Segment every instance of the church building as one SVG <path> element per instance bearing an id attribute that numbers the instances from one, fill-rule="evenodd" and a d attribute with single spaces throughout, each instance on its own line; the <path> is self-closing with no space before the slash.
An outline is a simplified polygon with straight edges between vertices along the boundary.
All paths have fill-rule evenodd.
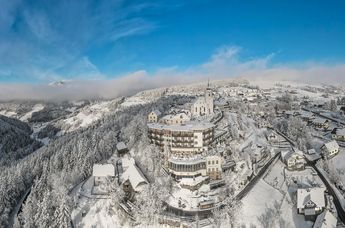
<path id="1" fill-rule="evenodd" d="M 208 83 L 208 85 L 206 89 L 204 97 L 199 97 L 194 103 L 191 108 L 191 112 L 193 117 L 207 116 L 213 114 L 214 110 L 213 93 Z"/>

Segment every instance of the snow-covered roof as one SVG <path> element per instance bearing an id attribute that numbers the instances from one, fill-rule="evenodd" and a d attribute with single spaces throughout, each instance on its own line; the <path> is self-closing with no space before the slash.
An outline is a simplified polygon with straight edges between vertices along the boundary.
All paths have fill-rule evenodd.
<path id="1" fill-rule="evenodd" d="M 311 118 L 315 115 L 313 113 L 305 111 L 301 111 L 301 113 L 300 111 L 301 117 L 307 118 Z"/>
<path id="2" fill-rule="evenodd" d="M 154 129 L 161 130 L 180 131 L 201 131 L 209 129 L 214 127 L 215 125 L 211 123 L 207 122 L 198 122 L 194 121 L 196 122 L 189 122 L 188 124 L 182 125 L 168 125 L 157 123 L 149 123 L 148 126 L 149 128 Z"/>
<path id="3" fill-rule="evenodd" d="M 135 192 L 136 191 L 140 191 L 140 186 L 144 184 L 147 184 L 148 182 L 144 176 L 141 172 L 136 165 L 133 164 L 129 166 L 123 174 L 122 176 L 122 180 L 125 181 L 129 180 Z"/>
<path id="4" fill-rule="evenodd" d="M 306 189 L 298 189 L 297 192 L 297 209 L 304 208 L 307 203 L 308 205 L 308 202 L 312 202 L 313 203 L 318 207 L 325 207 L 325 198 L 324 196 L 325 188 L 310 188 Z"/>
<path id="5" fill-rule="evenodd" d="M 186 113 L 182 112 L 183 113 L 170 114 L 166 115 L 161 118 L 163 120 L 178 119 L 182 119 L 189 120 L 190 118 Z"/>
<path id="6" fill-rule="evenodd" d="M 316 154 L 316 150 L 314 149 L 309 149 L 308 152 L 309 155 Z"/>
<path id="7" fill-rule="evenodd" d="M 322 118 L 315 118 L 313 121 L 314 124 L 323 124 L 327 122 L 327 120 Z"/>
<path id="8" fill-rule="evenodd" d="M 314 224 L 313 228 L 336 228 L 337 224 L 337 218 L 328 210 L 326 210 L 318 216 Z"/>
<path id="9" fill-rule="evenodd" d="M 294 146 L 293 150 L 297 155 L 298 153 L 298 155 L 303 157 L 304 155 L 302 151 L 295 147 Z"/>
<path id="10" fill-rule="evenodd" d="M 111 177 L 115 176 L 115 169 L 113 165 L 111 164 L 94 164 L 93 167 L 93 176 L 102 177 L 111 176 Z"/>
<path id="11" fill-rule="evenodd" d="M 281 152 L 281 156 L 282 160 L 286 160 L 286 158 L 290 157 L 290 154 L 294 152 L 291 150 L 282 150 Z"/>
<path id="12" fill-rule="evenodd" d="M 206 102 L 206 101 L 205 97 L 198 97 L 194 103 L 193 104 L 193 105 L 200 104 L 205 104 Z"/>
<path id="13" fill-rule="evenodd" d="M 326 143 L 322 146 L 328 150 L 328 151 L 332 151 L 338 149 L 339 149 L 339 147 L 338 143 L 334 140 L 332 141 L 331 141 L 327 143 Z"/>
<path id="14" fill-rule="evenodd" d="M 335 134 L 339 136 L 345 136 L 345 128 L 335 128 L 334 131 Z"/>
<path id="15" fill-rule="evenodd" d="M 123 170 L 125 170 L 132 165 L 136 164 L 135 163 L 135 162 L 134 158 L 127 156 L 125 156 L 121 159 Z"/>
<path id="16" fill-rule="evenodd" d="M 153 110 L 151 113 L 155 114 L 156 116 L 160 116 L 161 114 L 162 113 L 158 110 Z"/>
<path id="17" fill-rule="evenodd" d="M 298 155 L 298 156 L 302 157 L 304 156 L 302 151 L 301 151 L 296 148 L 294 148 L 293 151 L 283 151 L 281 152 L 281 156 L 284 162 L 285 161 L 286 161 L 294 155 Z"/>
<path id="18" fill-rule="evenodd" d="M 211 160 L 220 160 L 223 158 L 221 156 L 215 155 L 209 155 L 211 156 L 207 156 L 206 158 L 207 162 L 209 160 L 213 161 Z"/>
<path id="19" fill-rule="evenodd" d="M 117 150 L 121 151 L 122 150 L 126 150 L 127 148 L 126 144 L 125 143 L 121 141 L 122 142 L 117 143 L 116 147 L 117 149 Z"/>
<path id="20" fill-rule="evenodd" d="M 171 156 L 168 161 L 176 164 L 184 164 L 188 165 L 197 164 L 204 162 L 205 162 L 205 158 L 204 158 L 199 155 L 195 155 L 197 156 L 189 157 L 183 157 Z"/>

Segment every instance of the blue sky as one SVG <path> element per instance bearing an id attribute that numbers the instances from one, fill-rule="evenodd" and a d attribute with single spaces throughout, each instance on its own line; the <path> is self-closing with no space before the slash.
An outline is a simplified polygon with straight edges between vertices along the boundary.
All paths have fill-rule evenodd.
<path id="1" fill-rule="evenodd" d="M 108 0 L 102 1 L 74 0 L 48 1 L 0 0 L 0 83 L 46 83 L 57 80 L 111 79 L 144 72 L 148 76 L 166 73 L 169 77 L 198 74 L 207 70 L 209 75 L 229 73 L 230 77 L 243 73 L 243 70 L 264 69 L 279 66 L 299 68 L 313 65 L 327 67 L 342 65 L 345 60 L 345 0 L 325 1 L 242 1 L 210 1 L 204 0 L 176 1 L 140 1 Z"/>

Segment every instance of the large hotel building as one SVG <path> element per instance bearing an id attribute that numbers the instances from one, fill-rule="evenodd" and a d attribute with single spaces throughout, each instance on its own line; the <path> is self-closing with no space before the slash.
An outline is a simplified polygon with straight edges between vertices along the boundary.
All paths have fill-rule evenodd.
<path id="1" fill-rule="evenodd" d="M 168 125 L 157 123 L 148 123 L 149 133 L 149 138 L 153 144 L 160 146 L 163 150 L 166 145 L 172 154 L 182 156 L 192 156 L 203 152 L 208 149 L 208 146 L 212 143 L 214 135 L 214 125 L 210 123 L 206 122 L 188 122 L 187 124 L 179 125 Z"/>

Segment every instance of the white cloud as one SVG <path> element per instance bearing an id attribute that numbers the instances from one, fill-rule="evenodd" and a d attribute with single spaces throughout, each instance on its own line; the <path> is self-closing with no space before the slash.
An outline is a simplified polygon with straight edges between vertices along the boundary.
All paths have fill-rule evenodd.
<path id="1" fill-rule="evenodd" d="M 226 79 L 236 77 L 243 77 L 256 82 L 269 81 L 271 82 L 284 80 L 306 82 L 310 83 L 345 84 L 345 64 L 335 65 L 331 66 L 323 64 L 308 64 L 296 66 L 272 65 L 270 61 L 273 55 L 269 55 L 262 58 L 253 58 L 249 60 L 240 60 L 239 56 L 240 52 L 240 48 L 226 47 L 217 50 L 210 58 L 207 62 L 184 69 L 175 66 L 161 69 L 151 74 L 144 70 L 134 72 L 115 79 L 81 80 L 73 80 L 61 87 L 53 87 L 46 85 L 6 84 L 0 85 L 0 99 L 24 99 L 28 98 L 35 99 L 79 99 L 97 97 L 111 98 L 124 95 L 130 95 L 142 90 L 181 84 L 204 81 L 208 79 Z M 82 64 L 88 68 L 93 69 L 92 63 L 88 61 L 86 56 Z"/>

